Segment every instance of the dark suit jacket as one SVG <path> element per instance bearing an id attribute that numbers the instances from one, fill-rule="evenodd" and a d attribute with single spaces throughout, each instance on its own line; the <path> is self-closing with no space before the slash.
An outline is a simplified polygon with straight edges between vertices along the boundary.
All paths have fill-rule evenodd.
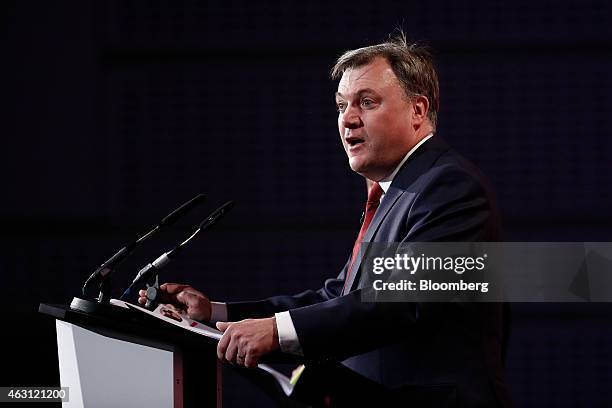
<path id="1" fill-rule="evenodd" d="M 305 358 L 318 361 L 332 359 L 340 361 L 348 368 L 402 395 L 402 399 L 410 406 L 454 406 L 487 407 L 508 405 L 502 370 L 502 305 L 491 303 L 361 303 L 358 273 L 350 273 L 346 293 L 342 293 L 347 264 L 338 277 L 326 281 L 324 287 L 317 291 L 307 291 L 294 296 L 279 296 L 256 302 L 228 303 L 229 320 L 270 316 L 289 309 Z M 498 214 L 492 196 L 478 171 L 451 148 L 438 136 L 434 136 L 419 147 L 401 168 L 384 197 L 364 238 L 364 242 L 496 241 L 500 238 Z M 353 268 L 357 270 L 362 260 L 358 257 Z"/>

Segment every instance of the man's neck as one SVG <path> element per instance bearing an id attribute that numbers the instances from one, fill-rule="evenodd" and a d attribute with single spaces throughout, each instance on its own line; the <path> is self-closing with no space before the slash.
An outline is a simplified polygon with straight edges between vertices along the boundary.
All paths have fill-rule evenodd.
<path id="1" fill-rule="evenodd" d="M 378 182 L 385 193 L 386 193 L 392 182 L 395 177 L 400 169 L 413 153 L 424 143 L 433 136 L 434 132 L 430 132 L 430 133 L 426 135 L 416 144 L 410 150 L 403 158 L 395 168 L 393 172 L 389 175 Z"/>

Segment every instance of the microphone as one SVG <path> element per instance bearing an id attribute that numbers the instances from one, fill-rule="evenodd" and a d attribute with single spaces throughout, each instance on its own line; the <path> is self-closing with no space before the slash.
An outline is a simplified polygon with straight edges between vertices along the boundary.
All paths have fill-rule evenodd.
<path id="1" fill-rule="evenodd" d="M 158 225 L 135 241 L 126 245 L 118 251 L 106 261 L 99 266 L 88 278 L 85 282 L 82 288 L 83 295 L 85 295 L 90 284 L 94 281 L 105 278 L 124 260 L 143 242 L 161 230 L 175 223 L 180 218 L 195 207 L 205 200 L 206 196 L 203 194 L 199 194 L 186 202 L 162 219 Z M 101 292 L 99 302 L 106 301 L 105 294 Z"/>
<path id="2" fill-rule="evenodd" d="M 128 288 L 124 292 L 120 298 L 121 299 L 129 295 L 134 287 L 149 280 L 155 273 L 165 266 L 180 253 L 187 243 L 197 236 L 201 231 L 205 231 L 209 229 L 228 213 L 235 205 L 235 201 L 228 201 L 209 215 L 206 219 L 202 221 L 189 237 L 171 250 L 164 253 L 152 262 L 148 264 L 140 270 Z"/>

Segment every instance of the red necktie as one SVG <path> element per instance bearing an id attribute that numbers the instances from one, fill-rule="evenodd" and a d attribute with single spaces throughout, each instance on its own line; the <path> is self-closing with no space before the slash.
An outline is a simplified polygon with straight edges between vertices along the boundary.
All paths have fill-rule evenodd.
<path id="1" fill-rule="evenodd" d="M 355 260 L 359 251 L 363 238 L 366 233 L 369 226 L 380 203 L 380 199 L 383 194 L 383 190 L 377 182 L 374 182 L 368 193 L 368 196 L 365 209 L 363 222 L 357 238 L 354 245 L 350 264 L 346 274 L 345 285 L 348 280 Z"/>

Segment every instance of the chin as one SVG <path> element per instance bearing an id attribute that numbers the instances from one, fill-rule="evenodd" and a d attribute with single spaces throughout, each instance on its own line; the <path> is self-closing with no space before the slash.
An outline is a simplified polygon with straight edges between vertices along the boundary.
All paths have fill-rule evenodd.
<path id="1" fill-rule="evenodd" d="M 367 166 L 362 163 L 358 159 L 354 158 L 349 158 L 349 165 L 351 169 L 355 172 L 361 174 L 362 176 L 364 172 L 367 172 Z"/>
<path id="2" fill-rule="evenodd" d="M 351 169 L 355 172 L 364 177 L 374 181 L 378 181 L 384 177 L 384 171 L 380 171 L 382 170 L 380 166 L 372 166 L 372 162 L 367 162 L 360 157 L 353 157 L 349 159 L 349 164 Z"/>
<path id="3" fill-rule="evenodd" d="M 353 166 L 351 166 L 351 169 L 356 173 L 365 178 L 372 179 L 372 175 L 368 169 L 362 166 L 357 167 Z"/>

